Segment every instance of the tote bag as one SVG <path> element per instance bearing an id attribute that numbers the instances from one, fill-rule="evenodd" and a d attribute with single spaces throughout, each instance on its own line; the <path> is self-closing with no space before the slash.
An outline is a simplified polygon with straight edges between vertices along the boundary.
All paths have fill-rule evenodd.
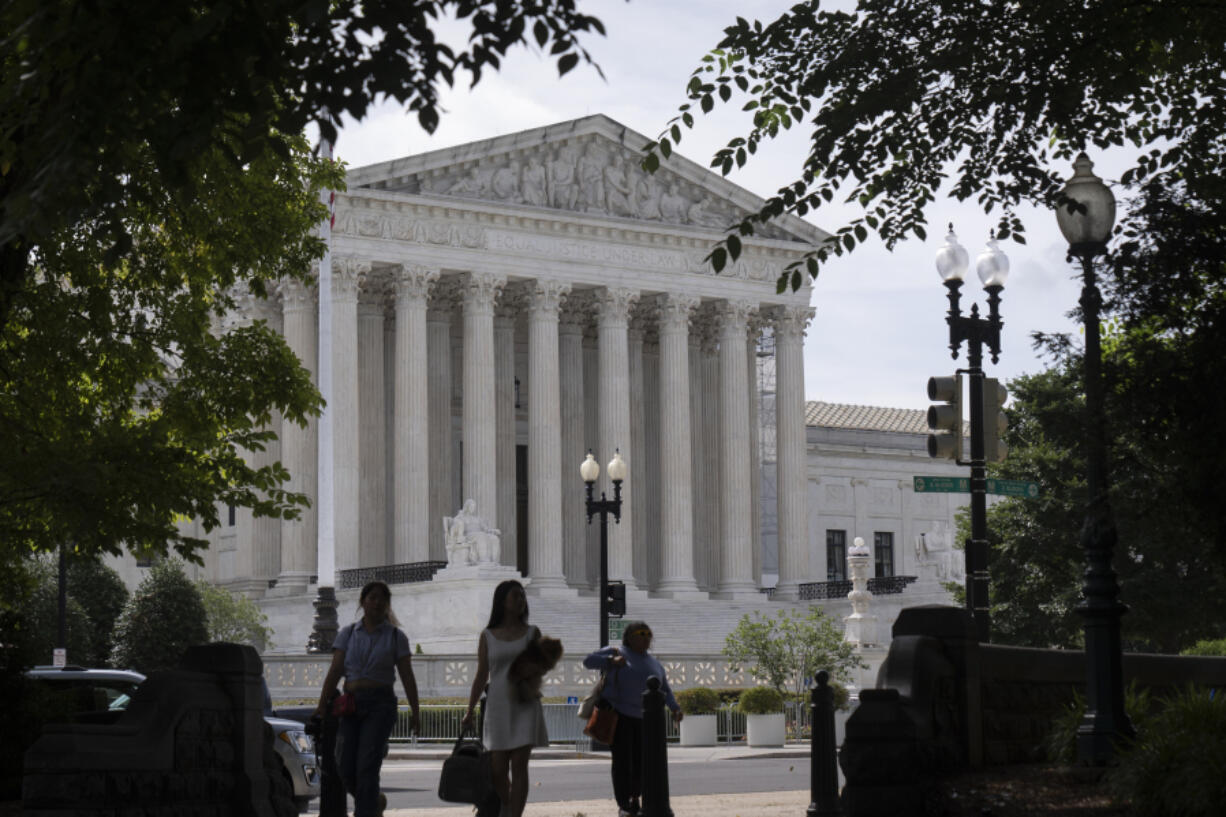
<path id="1" fill-rule="evenodd" d="M 438 797 L 443 801 L 476 805 L 484 803 L 492 790 L 492 780 L 487 752 L 481 742 L 474 738 L 468 739 L 469 730 L 464 730 L 458 738 L 450 756 L 444 760 L 438 788 Z"/>

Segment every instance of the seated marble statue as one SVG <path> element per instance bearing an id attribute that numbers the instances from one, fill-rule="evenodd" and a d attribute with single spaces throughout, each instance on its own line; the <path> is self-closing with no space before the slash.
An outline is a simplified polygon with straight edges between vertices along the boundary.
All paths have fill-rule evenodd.
<path id="1" fill-rule="evenodd" d="M 500 531 L 487 525 L 483 519 L 475 513 L 475 501 L 469 498 L 455 516 L 443 518 L 448 567 L 481 564 L 498 564 L 500 559 Z"/>

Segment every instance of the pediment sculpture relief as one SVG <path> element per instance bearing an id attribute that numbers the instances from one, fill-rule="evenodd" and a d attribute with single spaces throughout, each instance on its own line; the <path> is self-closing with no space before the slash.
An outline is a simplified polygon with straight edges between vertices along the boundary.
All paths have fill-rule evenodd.
<path id="1" fill-rule="evenodd" d="M 697 226 L 722 231 L 745 217 L 743 210 L 666 171 L 650 174 L 640 168 L 636 155 L 621 146 L 590 137 L 557 145 L 546 145 L 524 155 L 512 157 L 489 157 L 461 170 L 446 170 L 406 182 L 404 189 L 414 192 L 432 193 L 668 223 Z M 788 239 L 788 235 L 774 226 L 758 230 L 763 237 Z"/>

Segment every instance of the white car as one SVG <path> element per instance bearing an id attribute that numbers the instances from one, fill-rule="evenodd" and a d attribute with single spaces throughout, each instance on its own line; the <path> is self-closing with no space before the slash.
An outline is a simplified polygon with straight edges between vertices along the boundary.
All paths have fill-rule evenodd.
<path id="1" fill-rule="evenodd" d="M 90 669 L 74 666 L 63 667 L 39 666 L 27 672 L 27 676 L 47 685 L 53 690 L 72 693 L 66 697 L 77 721 L 91 723 L 113 722 L 128 705 L 137 688 L 146 678 L 143 674 L 130 670 Z M 291 783 L 294 800 L 300 812 L 305 812 L 310 800 L 319 796 L 320 783 L 313 740 L 301 722 L 271 716 L 267 689 L 265 685 L 265 722 L 269 724 L 275 737 L 274 745 L 286 776 Z"/>

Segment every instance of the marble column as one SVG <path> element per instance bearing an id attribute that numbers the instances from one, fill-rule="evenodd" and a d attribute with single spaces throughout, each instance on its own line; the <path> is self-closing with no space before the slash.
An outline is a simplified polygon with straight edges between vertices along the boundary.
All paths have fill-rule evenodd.
<path id="1" fill-rule="evenodd" d="M 446 560 L 442 519 L 457 511 L 452 494 L 453 453 L 453 393 L 451 325 L 455 302 L 454 282 L 440 280 L 433 288 L 428 302 L 426 322 L 428 370 L 428 422 L 429 470 L 428 559 L 434 561 Z"/>
<path id="2" fill-rule="evenodd" d="M 721 428 L 720 434 L 721 458 L 720 524 L 722 536 L 719 594 L 723 598 L 757 597 L 757 586 L 753 578 L 750 433 L 745 346 L 748 320 L 754 307 L 749 302 L 727 301 L 721 309 L 720 338 Z"/>
<path id="3" fill-rule="evenodd" d="M 633 514 L 631 534 L 632 548 L 632 574 L 634 578 L 634 586 L 645 590 L 649 587 L 647 576 L 646 526 L 647 520 L 645 502 L 646 496 L 645 415 L 643 365 L 643 320 L 637 307 L 628 328 L 629 383 L 630 405 L 630 448 L 628 482 L 637 487 L 638 513 Z"/>
<path id="4" fill-rule="evenodd" d="M 760 393 L 757 350 L 762 324 L 761 315 L 755 315 L 750 321 L 746 346 L 748 381 L 749 408 L 751 481 L 751 549 L 753 556 L 752 576 L 757 586 L 762 587 L 762 536 L 761 471 L 760 441 L 761 429 L 759 413 Z"/>
<path id="5" fill-rule="evenodd" d="M 361 438 L 360 431 L 360 381 L 358 300 L 359 290 L 370 274 L 371 263 L 353 258 L 334 259 L 332 274 L 333 317 L 332 326 L 332 358 L 335 399 L 330 413 L 333 425 L 334 446 L 333 450 L 335 565 L 337 571 L 360 567 Z"/>
<path id="6" fill-rule="evenodd" d="M 570 285 L 557 281 L 539 280 L 528 290 L 529 310 L 529 445 L 528 452 L 529 500 L 528 531 L 530 591 L 534 594 L 569 593 L 563 572 L 562 507 L 563 473 L 560 394 L 559 307 Z"/>
<path id="7" fill-rule="evenodd" d="M 251 576 L 259 585 L 248 594 L 263 596 L 268 589 L 268 581 L 279 577 L 281 565 L 281 519 L 274 517 L 261 516 L 252 518 L 252 569 Z M 251 302 L 253 318 L 266 322 L 271 330 L 283 334 L 282 303 L 275 292 L 270 292 L 266 298 L 253 298 Z M 279 438 L 267 441 L 263 451 L 255 452 L 253 464 L 256 469 L 271 467 L 282 460 L 282 444 Z M 280 434 L 282 430 L 282 418 L 280 412 L 272 411 L 269 424 L 263 429 Z"/>
<path id="8" fill-rule="evenodd" d="M 660 393 L 658 332 L 653 329 L 645 333 L 643 354 L 646 474 L 646 490 L 639 493 L 646 500 L 639 505 L 646 510 L 646 549 L 648 556 L 648 587 L 654 590 L 659 584 L 661 572 L 661 534 L 660 421 Z"/>
<path id="9" fill-rule="evenodd" d="M 702 350 L 703 415 L 700 453 L 703 471 L 706 475 L 703 497 L 698 504 L 706 519 L 708 540 L 705 552 L 696 556 L 700 569 L 695 572 L 701 586 L 712 591 L 717 590 L 721 581 L 722 549 L 722 514 L 718 512 L 721 500 L 723 461 L 721 436 L 722 397 L 720 373 L 718 317 L 714 309 L 718 304 L 712 303 L 706 308 Z"/>
<path id="10" fill-rule="evenodd" d="M 584 442 L 584 365 L 583 332 L 589 318 L 589 302 L 575 293 L 569 293 L 560 317 L 559 330 L 560 380 L 562 528 L 564 574 L 570 587 L 587 587 L 586 550 L 587 532 L 581 482 L 577 471 L 587 451 Z"/>
<path id="11" fill-rule="evenodd" d="M 476 514 L 494 525 L 498 506 L 497 483 L 497 442 L 494 333 L 493 323 L 495 302 L 505 282 L 504 277 L 489 273 L 470 273 L 463 284 L 464 308 L 462 426 L 463 441 L 462 486 L 463 501 L 474 500 Z"/>
<path id="12" fill-rule="evenodd" d="M 311 506 L 299 509 L 297 518 L 280 520 L 281 548 L 280 570 L 277 578 L 276 595 L 293 595 L 305 593 L 316 565 L 317 419 L 309 416 L 302 425 L 290 418 L 282 418 L 280 434 L 281 438 L 282 463 L 290 474 L 285 489 L 311 498 Z M 279 286 L 282 305 L 283 335 L 288 346 L 311 376 L 312 383 L 317 383 L 316 371 L 318 366 L 316 302 L 314 288 L 294 279 L 285 279 Z"/>
<path id="13" fill-rule="evenodd" d="M 584 453 L 590 449 L 598 456 L 600 455 L 600 357 L 597 340 L 594 334 L 585 333 L 583 342 L 584 360 Z M 599 556 L 599 527 L 598 520 L 594 519 L 591 523 L 585 525 L 586 573 L 588 587 L 597 587 L 600 573 Z M 601 462 L 602 473 L 609 458 L 604 458 Z M 593 299 L 592 306 L 595 312 L 595 303 Z"/>
<path id="14" fill-rule="evenodd" d="M 689 386 L 690 396 L 692 531 L 694 554 L 694 563 L 691 567 L 691 572 L 701 589 L 708 589 L 698 567 L 716 560 L 718 551 L 712 533 L 713 505 L 708 505 L 707 486 L 710 477 L 706 463 L 707 441 L 704 436 L 706 430 L 704 425 L 705 395 L 703 378 L 704 362 L 702 328 L 697 322 L 700 317 L 696 314 L 692 319 L 695 323 L 689 337 L 688 353 L 689 363 Z M 665 364 L 661 348 L 661 368 Z M 661 383 L 667 382 L 662 372 Z M 663 462 L 661 462 L 662 482 L 663 478 Z"/>
<path id="15" fill-rule="evenodd" d="M 658 299 L 659 329 L 659 381 L 662 385 L 659 395 L 660 478 L 661 496 L 661 576 L 657 591 L 671 597 L 701 597 L 694 573 L 693 485 L 691 383 L 689 320 L 699 300 L 688 295 L 670 294 Z"/>
<path id="16" fill-rule="evenodd" d="M 384 319 L 386 292 L 384 279 L 368 278 L 359 293 L 358 317 L 359 413 L 360 454 L 359 567 L 386 566 L 390 558 L 386 511 L 388 495 L 387 474 L 386 401 L 384 347 Z"/>
<path id="17" fill-rule="evenodd" d="M 803 350 L 804 329 L 815 312 L 809 307 L 784 307 L 775 312 L 775 335 L 777 394 L 776 398 L 779 578 L 775 597 L 781 599 L 798 599 L 799 585 L 809 573 L 808 555 L 809 541 L 807 507 L 805 400 Z"/>
<path id="18" fill-rule="evenodd" d="M 515 402 L 516 316 L 519 300 L 508 287 L 503 292 L 495 311 L 494 323 L 495 389 L 497 512 L 486 517 L 496 520 L 490 523 L 501 531 L 501 563 L 510 566 L 517 565 L 518 541 L 516 479 L 516 409 Z"/>
<path id="19" fill-rule="evenodd" d="M 430 420 L 427 306 L 429 292 L 439 275 L 438 271 L 418 265 L 407 265 L 393 270 L 392 283 L 395 305 L 394 399 L 394 463 L 392 481 L 393 507 L 393 564 L 422 562 L 429 560 L 430 496 L 431 480 L 430 457 L 430 437 L 437 429 Z"/>
<path id="20" fill-rule="evenodd" d="M 633 465 L 631 458 L 631 431 L 630 381 L 628 353 L 628 326 L 629 310 L 638 297 L 637 291 L 621 288 L 603 288 L 597 296 L 597 323 L 599 358 L 599 389 L 600 449 L 596 453 L 602 467 L 599 487 L 612 497 L 612 485 L 607 476 L 607 464 L 618 449 L 629 470 Z M 622 485 L 621 519 L 619 524 L 610 523 L 608 537 L 609 558 L 608 575 L 610 580 L 622 580 L 629 588 L 634 586 L 633 566 L 632 562 L 634 501 L 637 489 L 628 478 Z"/>

